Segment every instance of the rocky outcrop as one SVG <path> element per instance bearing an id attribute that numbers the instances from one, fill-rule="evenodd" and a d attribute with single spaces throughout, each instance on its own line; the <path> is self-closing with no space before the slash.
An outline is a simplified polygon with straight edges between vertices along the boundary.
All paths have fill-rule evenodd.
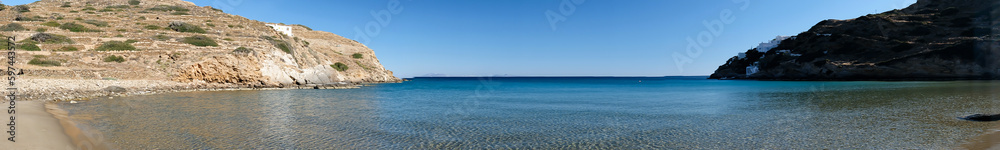
<path id="1" fill-rule="evenodd" d="M 180 69 L 178 74 L 175 80 L 186 82 L 190 82 L 194 80 L 201 80 L 206 82 L 221 83 L 238 83 L 247 84 L 253 86 L 264 86 L 270 84 L 270 86 L 277 86 L 276 84 L 270 83 L 268 79 L 263 76 L 260 71 L 260 64 L 255 57 L 239 57 L 228 55 L 223 55 L 219 56 L 211 56 L 204 60 Z"/>
<path id="2" fill-rule="evenodd" d="M 71 42 L 44 42 L 28 43 L 38 46 L 42 51 L 20 51 L 17 66 L 25 69 L 28 77 L 46 79 L 104 79 L 109 78 L 127 80 L 164 80 L 186 82 L 232 84 L 256 87 L 279 87 L 301 85 L 395 82 L 401 81 L 381 65 L 373 50 L 360 43 L 329 32 L 315 31 L 303 25 L 287 25 L 280 23 L 267 23 L 225 13 L 220 10 L 209 7 L 200 7 L 190 2 L 175 0 L 142 1 L 137 5 L 128 4 L 128 0 L 43 0 L 25 5 L 31 10 L 26 12 L 16 12 L 11 9 L 0 10 L 0 24 L 19 24 L 30 30 L 2 31 L 2 35 L 19 37 L 18 41 L 44 33 L 42 37 L 67 37 Z M 98 47 L 110 41 L 130 41 L 136 50 L 116 51 L 97 51 Z M 218 46 L 199 46 L 186 42 L 191 37 L 214 40 Z M 292 27 L 293 35 L 283 34 L 265 24 L 277 24 Z M 97 32 L 78 32 L 57 25 L 75 24 Z M 58 65 L 32 65 L 25 63 L 33 59 L 42 59 L 60 63 Z M 124 61 L 103 61 L 110 56 L 123 57 Z M 336 70 L 332 66 L 339 63 L 347 66 L 347 70 Z M 37 19 L 25 22 L 23 18 Z M 71 48 L 77 51 L 64 50 Z M 22 21 L 14 20 L 22 17 Z"/>
<path id="3" fill-rule="evenodd" d="M 869 15 L 849 20 L 825 20 L 818 23 L 809 30 L 781 42 L 777 47 L 765 52 L 759 52 L 754 49 L 747 51 L 744 58 L 732 57 L 709 77 L 715 79 L 765 79 L 788 80 L 926 80 L 949 79 L 1000 79 L 1000 47 L 1000 6 L 1000 2 L 991 0 L 919 0 L 918 2 L 904 9 Z M 756 73 L 747 74 L 747 69 L 758 68 Z"/>

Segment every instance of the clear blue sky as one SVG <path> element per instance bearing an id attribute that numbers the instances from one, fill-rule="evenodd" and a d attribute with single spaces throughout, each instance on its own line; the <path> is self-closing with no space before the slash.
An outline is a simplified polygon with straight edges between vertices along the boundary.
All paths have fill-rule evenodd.
<path id="1" fill-rule="evenodd" d="M 568 0 L 576 9 L 553 29 L 544 12 L 551 10 L 558 14 L 562 0 L 399 0 L 401 11 L 391 16 L 391 20 L 365 44 L 374 50 L 384 66 L 400 77 L 422 76 L 431 73 L 458 76 L 516 75 L 521 76 L 641 76 L 708 75 L 729 58 L 778 35 L 795 35 L 826 19 L 849 19 L 868 14 L 903 8 L 915 2 L 915 0 L 767 0 L 749 0 L 750 4 L 742 11 L 743 3 L 735 3 L 731 0 L 674 1 L 670 0 L 586 0 L 577 5 Z M 261 21 L 306 25 L 316 30 L 328 31 L 352 39 L 357 37 L 356 27 L 363 30 L 368 23 L 377 20 L 369 12 L 385 10 L 390 0 L 340 0 L 318 1 L 294 0 L 275 1 L 253 0 L 190 0 L 200 6 L 212 6 L 230 13 Z M 701 22 L 719 19 L 719 13 L 729 9 L 736 20 L 727 26 L 698 57 L 691 57 L 684 50 L 689 45 L 686 39 L 708 30 Z M 691 58 L 690 63 L 684 63 L 680 70 L 674 58 L 675 53 Z M 7 0 L 5 4 L 24 4 L 32 1 Z"/>

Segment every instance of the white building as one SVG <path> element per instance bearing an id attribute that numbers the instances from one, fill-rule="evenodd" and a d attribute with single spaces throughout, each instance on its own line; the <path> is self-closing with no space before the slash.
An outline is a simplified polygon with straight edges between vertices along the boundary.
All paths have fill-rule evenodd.
<path id="1" fill-rule="evenodd" d="M 740 58 L 741 60 L 746 58 L 746 54 L 744 52 L 740 52 L 740 54 L 739 52 L 737 56 L 739 60 Z"/>
<path id="2" fill-rule="evenodd" d="M 765 53 L 767 52 L 773 48 L 777 47 L 781 42 L 782 41 L 786 39 L 791 38 L 791 36 L 777 36 L 776 38 L 772 40 L 767 43 L 760 43 L 756 48 L 758 52 Z"/>
<path id="3" fill-rule="evenodd" d="M 290 36 L 294 36 L 292 31 L 292 27 L 291 26 L 287 26 L 274 24 L 266 24 L 266 25 L 271 27 L 275 30 L 281 32 L 286 35 Z"/>

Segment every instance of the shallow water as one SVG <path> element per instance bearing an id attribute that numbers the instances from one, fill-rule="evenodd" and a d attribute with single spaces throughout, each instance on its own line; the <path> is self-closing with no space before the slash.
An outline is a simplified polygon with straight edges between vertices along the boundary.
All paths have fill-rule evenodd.
<path id="1" fill-rule="evenodd" d="M 419 78 L 400 84 L 379 84 L 358 89 L 334 90 L 292 90 L 197 92 L 100 99 L 75 104 L 63 103 L 59 104 L 80 127 L 96 136 L 90 137 L 121 149 L 267 149 L 286 148 L 309 149 L 404 149 L 558 148 L 581 149 L 661 148 L 672 149 L 786 148 L 899 149 L 951 149 L 997 125 L 991 122 L 970 122 L 955 118 L 976 113 L 1000 113 L 1000 82 L 985 81 L 915 82 L 810 82 L 705 80 L 701 77 L 666 77 L 662 78 Z"/>

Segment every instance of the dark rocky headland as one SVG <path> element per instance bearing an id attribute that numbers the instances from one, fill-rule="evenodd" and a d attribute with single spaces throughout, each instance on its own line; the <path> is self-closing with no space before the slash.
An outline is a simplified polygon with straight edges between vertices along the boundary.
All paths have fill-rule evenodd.
<path id="1" fill-rule="evenodd" d="M 768 50 L 753 48 L 744 53 L 742 57 L 738 56 L 731 58 L 711 75 L 709 79 L 805 80 L 944 80 L 967 79 L 1000 79 L 1000 47 L 1000 6 L 999 0 L 918 0 L 918 2 L 906 8 L 868 15 L 848 20 L 825 20 L 818 23 L 809 30 L 786 39 L 780 40 L 780 44 Z"/>

